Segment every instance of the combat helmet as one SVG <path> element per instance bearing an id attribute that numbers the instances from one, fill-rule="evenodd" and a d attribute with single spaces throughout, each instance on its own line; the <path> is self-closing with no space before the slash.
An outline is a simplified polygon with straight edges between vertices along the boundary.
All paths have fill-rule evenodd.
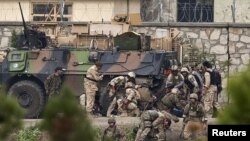
<path id="1" fill-rule="evenodd" d="M 187 72 L 188 74 L 189 70 L 185 67 L 184 66 L 181 70 L 181 72 Z"/>
<path id="2" fill-rule="evenodd" d="M 178 88 L 173 88 L 172 90 L 171 88 L 171 93 L 174 94 L 179 94 L 180 92 Z"/>
<path id="3" fill-rule="evenodd" d="M 191 95 L 190 93 L 190 99 L 193 99 L 191 98 L 198 100 L 198 95 L 196 93 L 192 93 Z"/>
<path id="4" fill-rule="evenodd" d="M 178 71 L 178 66 L 177 65 L 173 65 L 171 68 L 172 71 Z"/>
<path id="5" fill-rule="evenodd" d="M 137 75 L 133 72 L 129 72 L 128 75 L 130 77 L 135 78 L 136 76 Z"/>
<path id="6" fill-rule="evenodd" d="M 108 123 L 116 123 L 116 121 L 114 117 L 110 117 L 108 120 Z"/>

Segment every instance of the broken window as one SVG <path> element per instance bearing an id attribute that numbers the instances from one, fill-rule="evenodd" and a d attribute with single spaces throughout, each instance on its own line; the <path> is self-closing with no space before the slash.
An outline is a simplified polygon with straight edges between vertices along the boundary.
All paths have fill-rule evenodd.
<path id="1" fill-rule="evenodd" d="M 214 5 L 214 0 L 178 0 L 177 7 L 177 21 L 180 22 L 213 22 L 213 17 Z"/>
<path id="2" fill-rule="evenodd" d="M 31 14 L 33 18 L 33 21 L 41 21 L 48 22 L 65 21 L 71 21 L 72 15 L 72 4 L 64 4 L 64 6 L 62 6 L 58 3 L 33 3 L 33 13 Z"/>

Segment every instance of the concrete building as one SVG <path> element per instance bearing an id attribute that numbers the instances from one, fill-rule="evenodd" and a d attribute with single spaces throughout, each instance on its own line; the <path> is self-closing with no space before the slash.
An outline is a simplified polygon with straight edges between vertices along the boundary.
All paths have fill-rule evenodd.
<path id="1" fill-rule="evenodd" d="M 54 22 L 61 21 L 61 13 L 63 13 L 63 21 L 82 22 L 89 22 L 91 21 L 95 22 L 99 21 L 110 21 L 116 15 L 122 14 L 126 15 L 129 11 L 130 14 L 140 14 L 140 1 L 138 0 L 79 0 L 22 0 L 21 5 L 23 9 L 24 19 L 27 21 L 31 21 L 50 22 Z M 18 0 L 0 0 L 0 21 L 22 21 L 22 20 L 18 3 Z"/>
<path id="2" fill-rule="evenodd" d="M 133 17 L 138 14 L 142 16 L 142 20 L 146 22 L 227 22 L 246 23 L 250 22 L 250 0 L 178 0 L 22 0 L 21 4 L 23 8 L 24 17 L 26 21 L 39 21 L 52 22 L 61 21 L 61 11 L 63 14 L 63 21 L 82 22 L 111 21 L 115 15 L 125 15 L 129 14 Z M 0 0 L 0 21 L 22 21 L 18 4 L 18 0 Z M 64 10 L 59 9 L 63 4 Z"/>

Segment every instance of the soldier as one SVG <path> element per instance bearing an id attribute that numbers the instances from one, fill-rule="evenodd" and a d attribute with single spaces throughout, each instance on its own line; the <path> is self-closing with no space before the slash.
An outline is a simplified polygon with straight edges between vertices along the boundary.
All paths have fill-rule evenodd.
<path id="1" fill-rule="evenodd" d="M 37 25 L 32 25 L 31 27 L 33 28 L 31 29 L 37 32 L 39 31 L 39 26 Z"/>
<path id="2" fill-rule="evenodd" d="M 143 111 L 152 109 L 157 98 L 155 97 L 149 87 L 150 87 L 147 80 L 145 80 L 141 83 L 143 84 L 137 85 L 136 84 L 136 88 L 140 95 L 140 100 L 138 105 L 140 110 L 142 110 Z"/>
<path id="3" fill-rule="evenodd" d="M 196 92 L 200 91 L 200 89 L 198 83 L 195 78 L 192 74 L 189 74 L 189 70 L 185 67 L 184 66 L 181 70 L 181 74 L 183 75 L 184 79 L 184 85 L 186 89 L 187 87 L 187 94 L 194 93 L 198 93 Z"/>
<path id="4" fill-rule="evenodd" d="M 172 71 L 170 75 L 168 75 L 166 82 L 166 88 L 168 89 L 170 88 L 171 90 L 174 86 L 174 88 L 178 88 L 179 89 L 183 87 L 184 82 L 184 78 L 180 72 L 179 74 L 178 66 L 174 65 L 172 67 Z"/>
<path id="5" fill-rule="evenodd" d="M 118 98 L 119 99 L 121 99 L 122 96 L 118 94 L 122 91 L 121 90 L 125 88 L 125 84 L 129 81 L 135 82 L 135 80 L 136 74 L 133 72 L 129 72 L 127 76 L 120 76 L 116 77 L 109 82 L 108 85 L 108 89 L 109 97 L 111 97 L 112 101 L 109 106 L 107 112 L 107 116 L 111 116 L 111 114 L 115 107 L 117 103 Z"/>
<path id="6" fill-rule="evenodd" d="M 190 96 L 190 103 L 185 106 L 183 117 L 184 126 L 183 137 L 186 141 L 187 140 L 191 139 L 191 135 L 197 136 L 202 134 L 203 129 L 206 129 L 207 125 L 207 119 L 205 113 L 204 108 L 202 104 L 198 102 L 198 96 L 196 93 L 192 93 Z"/>
<path id="7" fill-rule="evenodd" d="M 213 76 L 215 75 L 213 69 L 212 71 L 212 66 L 208 61 L 204 61 L 203 64 L 205 70 L 204 77 L 205 78 L 204 87 L 203 91 L 204 95 L 203 99 L 205 111 L 208 117 L 212 117 L 213 113 L 213 108 L 217 108 L 215 109 L 220 110 L 220 106 L 217 100 L 217 93 L 216 78 Z"/>
<path id="8" fill-rule="evenodd" d="M 108 122 L 109 126 L 105 129 L 103 134 L 102 137 L 102 141 L 110 140 L 115 141 L 125 141 L 125 135 L 121 129 L 119 129 L 116 125 L 116 120 L 112 117 L 111 116 L 108 120 Z"/>
<path id="9" fill-rule="evenodd" d="M 197 100 L 201 101 L 202 97 L 202 92 L 204 83 L 203 80 L 203 74 L 200 74 L 202 73 L 198 70 L 200 70 L 200 66 L 202 65 L 199 64 L 195 64 L 195 65 L 191 67 L 191 73 L 195 78 L 199 86 L 199 91 L 197 93 L 199 99 Z"/>
<path id="10" fill-rule="evenodd" d="M 165 127 L 166 120 L 172 120 L 178 123 L 179 119 L 173 116 L 167 112 L 165 111 L 161 111 L 151 110 L 147 110 L 142 114 L 140 119 L 141 119 L 140 125 L 136 135 L 135 141 L 144 141 L 147 137 L 150 132 L 157 129 L 158 131 L 157 135 L 156 135 L 159 141 L 164 141 L 166 140 L 165 131 L 166 128 Z"/>
<path id="11" fill-rule="evenodd" d="M 53 96 L 58 95 L 62 84 L 61 76 L 63 72 L 63 68 L 61 67 L 56 67 L 53 74 L 49 75 L 46 79 L 44 83 L 45 88 L 46 92 L 46 93 L 49 97 Z"/>
<path id="12" fill-rule="evenodd" d="M 138 116 L 140 115 L 140 111 L 137 105 L 138 104 L 138 100 L 140 100 L 140 96 L 138 92 L 135 88 L 135 84 L 131 83 L 133 82 L 128 82 L 125 87 L 126 89 L 125 97 L 121 100 L 123 101 L 118 100 L 118 103 L 121 103 L 119 104 L 118 105 L 119 112 L 120 112 L 122 116 Z"/>
<path id="13" fill-rule="evenodd" d="M 183 110 L 184 106 L 185 104 L 186 106 L 186 102 L 180 99 L 180 90 L 179 92 L 178 88 L 173 88 L 170 93 L 166 94 L 157 104 L 158 108 L 161 110 L 166 110 L 170 113 L 179 117 L 183 116 L 182 115 Z"/>
<path id="14" fill-rule="evenodd" d="M 103 75 L 99 74 L 98 70 L 99 71 L 103 65 L 98 62 L 96 62 L 95 65 L 91 66 L 87 71 L 86 76 L 84 80 L 84 86 L 86 93 L 86 102 L 87 100 L 86 106 L 86 110 L 90 115 L 94 115 L 94 108 L 96 92 L 98 91 L 98 89 L 97 85 L 98 81 L 102 80 L 103 79 Z"/>

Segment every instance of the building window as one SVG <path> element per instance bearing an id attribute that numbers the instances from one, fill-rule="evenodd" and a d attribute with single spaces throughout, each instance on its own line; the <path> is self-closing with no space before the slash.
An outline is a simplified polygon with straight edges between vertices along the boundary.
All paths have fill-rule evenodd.
<path id="1" fill-rule="evenodd" d="M 177 6 L 178 10 L 177 15 L 177 21 L 180 22 L 213 22 L 213 18 L 214 18 L 213 14 L 214 6 L 213 7 L 214 0 L 178 0 Z"/>
<path id="2" fill-rule="evenodd" d="M 65 21 L 71 21 L 72 15 L 72 4 L 64 4 L 64 8 L 61 8 L 60 4 L 56 3 L 45 3 L 47 4 L 39 3 L 33 3 L 33 14 L 32 12 L 33 21 L 41 21 L 48 22 Z M 60 14 L 63 13 L 63 16 Z M 62 11 L 64 12 L 61 12 Z"/>

